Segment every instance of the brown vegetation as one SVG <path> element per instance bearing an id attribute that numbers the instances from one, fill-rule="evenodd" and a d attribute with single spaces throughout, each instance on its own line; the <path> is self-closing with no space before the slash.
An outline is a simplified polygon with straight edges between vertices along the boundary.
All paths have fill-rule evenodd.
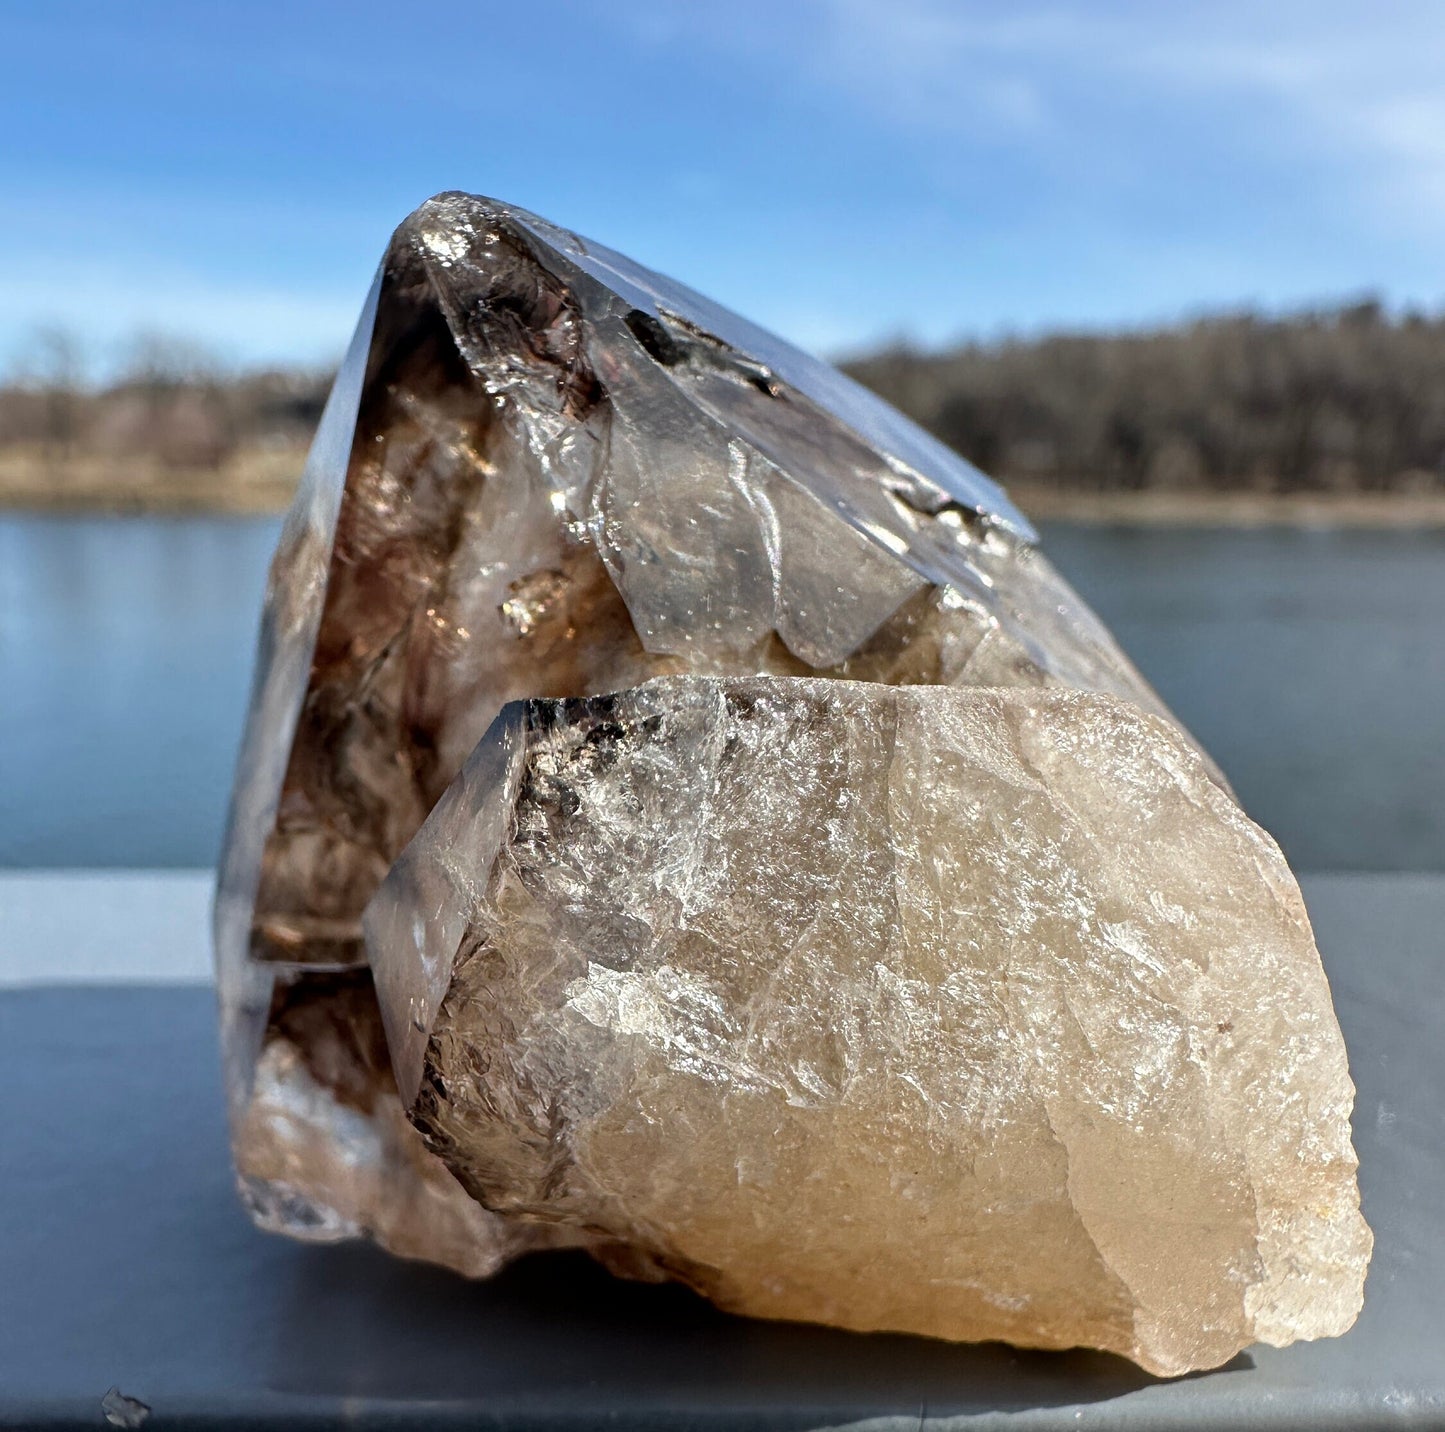
<path id="1" fill-rule="evenodd" d="M 61 331 L 37 334 L 25 378 L 0 387 L 0 503 L 28 507 L 161 508 L 171 510 L 275 510 L 289 501 L 330 382 L 329 372 L 267 370 L 228 376 L 190 346 L 166 338 L 141 339 L 119 378 L 102 388 L 84 384 L 75 344 Z"/>
<path id="2" fill-rule="evenodd" d="M 847 363 L 848 371 L 1007 484 L 1027 509 L 1044 516 L 1131 517 L 1168 521 L 1227 520 L 1445 521 L 1445 318 L 1392 318 L 1374 302 L 1275 319 L 1246 314 L 1211 318 L 1155 331 L 976 343 L 937 353 L 899 346 Z M 172 340 L 142 339 L 118 380 L 99 388 L 82 383 L 75 345 L 61 332 L 37 334 L 26 378 L 0 387 L 0 504 L 266 511 L 285 505 L 330 383 L 329 373 L 270 371 L 225 376 L 202 355 Z"/>
<path id="3" fill-rule="evenodd" d="M 1445 320 L 1410 316 L 1395 322 L 1374 303 L 1274 320 L 1248 315 L 1206 319 L 1170 329 L 1117 335 L 1062 335 L 923 353 L 900 347 L 852 362 L 848 370 L 983 468 L 1020 487 L 1070 493 L 1445 494 Z"/>

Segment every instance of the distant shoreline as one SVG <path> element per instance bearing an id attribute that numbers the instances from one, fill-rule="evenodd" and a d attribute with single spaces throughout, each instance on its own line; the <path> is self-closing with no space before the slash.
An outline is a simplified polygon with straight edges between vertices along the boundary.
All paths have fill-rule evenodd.
<path id="1" fill-rule="evenodd" d="M 48 460 L 29 450 L 0 450 L 0 510 L 38 513 L 263 515 L 284 512 L 291 500 L 305 460 L 305 447 L 285 446 L 241 449 L 214 467 L 192 468 L 87 455 L 60 461 Z"/>
<path id="2" fill-rule="evenodd" d="M 246 516 L 280 514 L 289 505 L 305 458 L 305 448 L 289 446 L 243 449 L 216 468 L 196 469 L 87 457 L 56 463 L 29 452 L 0 450 L 0 512 Z M 1095 525 L 1267 527 L 1445 528 L 1445 493 L 1403 494 L 1353 493 L 1323 494 L 1208 491 L 1084 492 L 1028 483 L 1008 483 L 1009 496 L 1033 519 Z"/>
<path id="3" fill-rule="evenodd" d="M 1007 486 L 1011 498 L 1032 519 L 1094 525 L 1132 525 L 1168 527 L 1322 527 L 1399 529 L 1445 528 L 1445 493 L 1409 494 L 1352 493 L 1272 493 L 1211 491 L 1080 492 L 1015 483 Z"/>

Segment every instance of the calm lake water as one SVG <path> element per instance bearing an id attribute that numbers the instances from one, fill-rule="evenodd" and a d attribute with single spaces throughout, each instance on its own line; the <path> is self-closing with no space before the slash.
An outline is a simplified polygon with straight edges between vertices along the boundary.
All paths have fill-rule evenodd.
<path id="1" fill-rule="evenodd" d="M 1445 870 L 1445 636 L 1445 533 L 1179 530 L 1051 526 L 1044 533 L 1049 554 L 1109 623 L 1146 675 L 1224 767 L 1249 811 L 1273 831 L 1299 869 Z M 274 519 L 41 517 L 0 514 L 0 866 L 200 866 L 215 860 L 248 683 L 262 585 L 279 524 Z"/>

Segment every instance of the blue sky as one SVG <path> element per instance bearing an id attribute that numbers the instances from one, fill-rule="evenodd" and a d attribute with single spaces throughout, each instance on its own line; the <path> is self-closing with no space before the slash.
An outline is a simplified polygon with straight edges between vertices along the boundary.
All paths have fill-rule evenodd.
<path id="1" fill-rule="evenodd" d="M 1372 290 L 1394 303 L 1440 306 L 1445 235 L 1445 6 L 1421 0 L 1152 3 L 951 3 L 947 0 L 638 0 L 634 3 L 370 3 L 0 1 L 5 76 L 0 102 L 0 366 L 22 351 L 35 324 L 58 321 L 82 333 L 90 360 L 103 369 L 140 328 L 191 335 L 232 363 L 326 360 L 339 352 L 391 227 L 428 193 L 461 187 L 512 199 L 674 274 L 818 351 L 837 353 L 903 334 L 927 344 L 1006 331 L 1142 323 L 1244 303 L 1279 308 Z"/>

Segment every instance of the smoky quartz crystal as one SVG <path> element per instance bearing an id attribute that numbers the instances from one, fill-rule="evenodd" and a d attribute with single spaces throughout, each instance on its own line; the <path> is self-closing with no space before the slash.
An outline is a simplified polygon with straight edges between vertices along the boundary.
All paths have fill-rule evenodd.
<path id="1" fill-rule="evenodd" d="M 1108 1347 L 1164 1372 L 1218 1364 L 1254 1337 L 1279 1342 L 1343 1331 L 1357 1312 L 1370 1238 L 1357 1209 L 1344 1052 L 1297 889 L 1277 850 L 1038 548 L 1035 532 L 992 481 L 845 377 L 678 284 L 508 204 L 448 193 L 423 204 L 394 235 L 330 398 L 273 564 L 218 890 L 216 952 L 234 1153 L 243 1198 L 261 1226 L 309 1239 L 370 1236 L 391 1250 L 481 1276 L 534 1247 L 581 1246 L 629 1276 L 682 1278 L 728 1306 L 755 1314 L 1039 1345 Z"/>

